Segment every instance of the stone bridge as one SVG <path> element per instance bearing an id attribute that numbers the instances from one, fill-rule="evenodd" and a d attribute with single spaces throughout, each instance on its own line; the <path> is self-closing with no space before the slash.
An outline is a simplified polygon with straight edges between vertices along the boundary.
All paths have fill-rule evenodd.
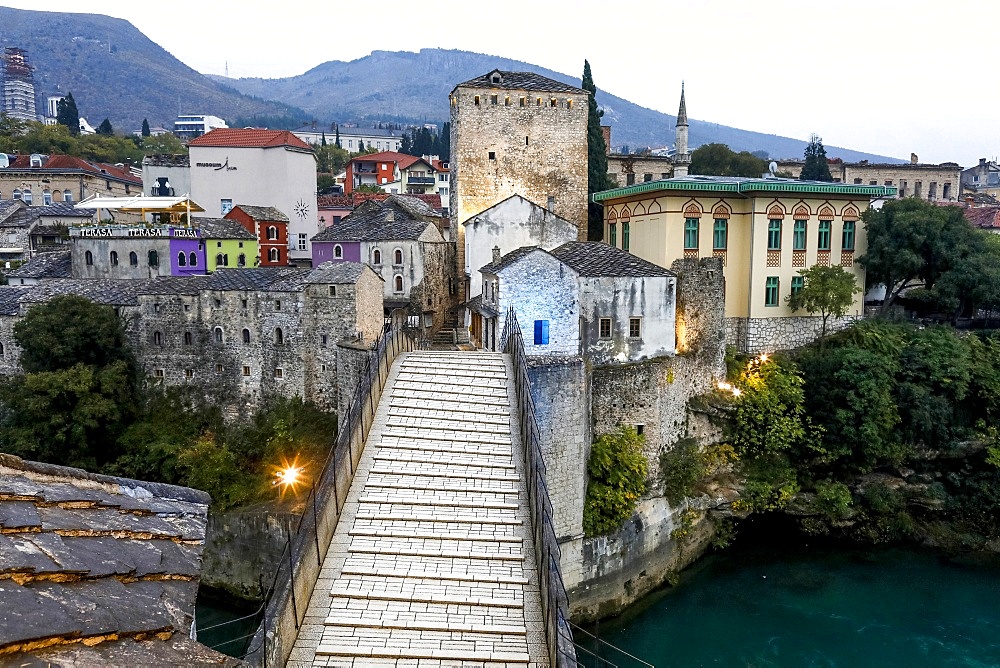
<path id="1" fill-rule="evenodd" d="M 538 573 L 519 416 L 511 356 L 497 353 L 410 352 L 397 358 L 378 406 L 360 463 L 290 656 L 288 666 L 549 666 L 550 660 Z"/>

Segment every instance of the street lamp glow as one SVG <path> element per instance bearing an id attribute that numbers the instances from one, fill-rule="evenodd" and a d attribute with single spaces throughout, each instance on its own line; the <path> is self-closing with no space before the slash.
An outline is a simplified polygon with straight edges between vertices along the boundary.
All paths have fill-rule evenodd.
<path id="1" fill-rule="evenodd" d="M 294 486 L 298 481 L 301 473 L 301 469 L 293 466 L 279 470 L 276 474 L 277 479 L 276 484 L 279 484 L 287 486 Z"/>

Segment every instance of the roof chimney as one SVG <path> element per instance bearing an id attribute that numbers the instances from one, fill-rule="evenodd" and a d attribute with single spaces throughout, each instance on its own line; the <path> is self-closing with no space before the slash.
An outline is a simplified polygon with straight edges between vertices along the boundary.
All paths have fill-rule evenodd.
<path id="1" fill-rule="evenodd" d="M 917 154 L 911 152 L 910 161 L 911 164 L 918 164 L 919 160 Z"/>
<path id="2" fill-rule="evenodd" d="M 499 261 L 501 257 L 500 249 L 499 246 L 494 246 L 492 250 L 492 260 L 494 263 Z"/>

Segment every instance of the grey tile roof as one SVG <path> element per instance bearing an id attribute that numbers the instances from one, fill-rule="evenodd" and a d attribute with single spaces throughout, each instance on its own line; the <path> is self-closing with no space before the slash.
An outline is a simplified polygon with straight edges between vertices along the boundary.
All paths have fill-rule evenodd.
<path id="1" fill-rule="evenodd" d="M 19 301 L 32 290 L 34 286 L 0 286 L 0 315 L 17 315 L 19 312 Z"/>
<path id="2" fill-rule="evenodd" d="M 28 227 L 33 221 L 37 219 L 36 208 L 29 207 L 18 200 L 0 200 L 0 227 L 9 228 Z"/>
<path id="3" fill-rule="evenodd" d="M 137 298 L 144 284 L 149 281 L 122 279 L 55 279 L 37 284 L 26 291 L 20 301 L 24 303 L 35 303 L 44 302 L 60 295 L 71 294 L 85 297 L 97 303 L 115 306 L 129 306 L 138 304 Z"/>
<path id="4" fill-rule="evenodd" d="M 531 252 L 541 248 L 538 246 L 524 246 L 516 249 L 504 255 L 499 259 L 481 267 L 478 271 L 485 273 L 495 274 L 500 270 L 512 264 Z"/>
<path id="5" fill-rule="evenodd" d="M 673 272 L 638 257 L 630 253 L 602 242 L 568 242 L 548 252 L 584 277 L 645 277 L 676 276 Z"/>
<path id="6" fill-rule="evenodd" d="M 39 254 L 7 275 L 12 278 L 69 278 L 71 274 L 71 252 L 69 248 Z"/>
<path id="7" fill-rule="evenodd" d="M 133 639 L 140 644 L 121 647 L 138 663 L 148 662 L 150 656 L 173 657 L 172 663 L 185 654 L 184 644 L 177 647 L 163 640 L 142 646 L 155 633 L 180 640 L 186 637 L 193 621 L 210 495 L 188 488 L 92 474 L 78 469 L 26 461 L 0 453 L 0 563 L 7 572 L 16 574 L 0 583 L 0 651 L 31 643 L 14 664 L 23 665 L 30 659 L 64 666 L 63 647 L 43 645 L 92 638 L 103 646 L 102 653 L 115 663 L 119 639 Z M 207 647 L 196 651 L 208 657 Z"/>
<path id="8" fill-rule="evenodd" d="M 588 91 L 530 72 L 510 72 L 494 70 L 490 72 L 460 84 L 456 87 L 503 89 L 580 94 L 587 95 Z M 493 73 L 498 73 L 500 77 L 500 83 L 496 84 L 491 81 Z"/>
<path id="9" fill-rule="evenodd" d="M 500 314 L 495 308 L 490 305 L 484 304 L 482 295 L 480 294 L 471 299 L 467 304 L 468 308 L 473 311 L 489 317 L 496 317 Z"/>
<path id="10" fill-rule="evenodd" d="M 313 270 L 306 268 L 272 267 L 258 267 L 256 268 L 224 269 L 218 270 L 209 276 L 205 289 L 218 290 L 260 291 L 266 290 L 281 291 L 295 291 L 301 289 L 308 275 Z"/>
<path id="11" fill-rule="evenodd" d="M 433 209 L 418 199 L 399 196 L 391 196 L 386 200 L 379 202 L 372 200 L 363 203 L 339 223 L 328 227 L 311 239 L 315 242 L 397 241 L 402 240 L 416 240 L 430 227 L 434 226 L 429 219 L 436 216 Z"/>
<path id="12" fill-rule="evenodd" d="M 33 208 L 33 212 L 38 216 L 51 217 L 58 217 L 91 218 L 96 215 L 96 209 L 76 209 L 74 203 L 62 202 Z"/>
<path id="13" fill-rule="evenodd" d="M 316 283 L 339 284 L 355 284 L 363 273 L 365 265 L 351 262 L 325 262 L 312 270 L 305 279 L 305 283 L 310 284 Z"/>
<path id="14" fill-rule="evenodd" d="M 202 239 L 234 239 L 253 240 L 257 238 L 236 221 L 230 219 L 220 218 L 192 218 L 192 225 L 199 227 L 202 231 Z"/>
<path id="15" fill-rule="evenodd" d="M 239 208 L 244 212 L 253 218 L 258 221 L 268 221 L 289 222 L 289 217 L 274 207 L 269 207 L 240 204 L 236 204 L 233 208 Z"/>
<path id="16" fill-rule="evenodd" d="M 143 160 L 143 165 L 154 166 L 177 167 L 190 167 L 190 160 L 188 154 L 179 155 L 169 154 L 155 154 L 153 155 L 147 155 Z"/>

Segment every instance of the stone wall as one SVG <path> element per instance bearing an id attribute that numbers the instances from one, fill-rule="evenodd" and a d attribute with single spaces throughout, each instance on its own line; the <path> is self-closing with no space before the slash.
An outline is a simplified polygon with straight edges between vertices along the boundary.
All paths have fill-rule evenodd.
<path id="1" fill-rule="evenodd" d="M 258 510 L 209 514 L 205 540 L 205 547 L 202 555 L 201 584 L 223 590 L 244 599 L 259 600 L 263 597 L 262 585 L 266 591 L 275 572 L 291 527 L 298 521 L 299 514 Z"/>
<path id="2" fill-rule="evenodd" d="M 608 176 L 612 184 L 616 186 L 624 186 L 669 178 L 673 175 L 673 165 L 670 157 L 613 154 L 609 154 L 608 159 Z"/>
<path id="3" fill-rule="evenodd" d="M 811 343 L 820 337 L 822 330 L 822 319 L 819 315 L 777 318 L 726 318 L 725 327 L 726 345 L 731 345 L 741 352 L 755 354 L 796 348 Z M 861 319 L 861 316 L 848 315 L 840 318 L 830 316 L 827 322 L 827 334 L 844 329 Z"/>
<path id="4" fill-rule="evenodd" d="M 444 326 L 452 301 L 452 297 L 456 284 L 455 245 L 451 243 L 429 243 L 421 242 L 419 246 L 423 262 L 423 272 L 421 280 L 410 288 L 410 302 L 411 314 L 416 315 L 431 312 L 431 323 L 428 328 L 425 321 L 421 325 L 434 332 Z"/>
<path id="5" fill-rule="evenodd" d="M 514 308 L 523 338 L 526 354 L 530 356 L 548 356 L 555 355 L 574 356 L 579 353 L 580 340 L 579 335 L 580 306 L 578 298 L 578 274 L 553 256 L 545 252 L 536 250 L 530 252 L 521 260 L 499 269 L 499 297 L 497 304 L 498 315 L 497 332 L 503 331 L 508 310 Z M 540 320 L 549 322 L 549 338 L 547 344 L 534 344 L 534 322 Z"/>

